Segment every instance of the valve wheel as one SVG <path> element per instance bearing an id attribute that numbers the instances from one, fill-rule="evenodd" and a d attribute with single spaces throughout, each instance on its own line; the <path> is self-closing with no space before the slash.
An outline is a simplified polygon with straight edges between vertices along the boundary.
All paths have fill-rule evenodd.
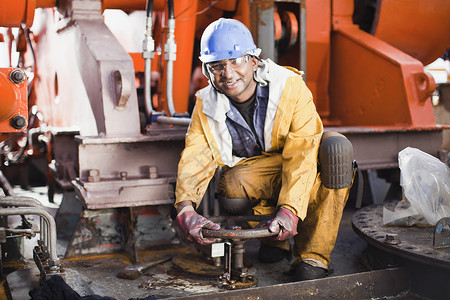
<path id="1" fill-rule="evenodd" d="M 260 238 L 274 236 L 278 234 L 278 232 L 270 232 L 266 222 L 273 218 L 269 216 L 219 216 L 217 217 L 209 217 L 208 219 L 216 223 L 221 224 L 221 227 L 225 227 L 225 229 L 214 230 L 208 229 L 202 229 L 203 237 L 208 238 L 215 238 L 243 240 L 248 239 Z M 253 228 L 242 228 L 242 226 L 235 226 L 238 224 L 245 223 L 248 222 L 259 222 L 259 224 Z"/>

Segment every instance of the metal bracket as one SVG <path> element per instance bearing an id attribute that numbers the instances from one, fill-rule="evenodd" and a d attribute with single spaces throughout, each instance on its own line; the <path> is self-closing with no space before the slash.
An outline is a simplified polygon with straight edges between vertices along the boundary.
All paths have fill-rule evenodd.
<path id="1" fill-rule="evenodd" d="M 450 247 L 450 217 L 444 217 L 437 222 L 434 232 L 433 245 L 434 248 L 445 248 Z"/>

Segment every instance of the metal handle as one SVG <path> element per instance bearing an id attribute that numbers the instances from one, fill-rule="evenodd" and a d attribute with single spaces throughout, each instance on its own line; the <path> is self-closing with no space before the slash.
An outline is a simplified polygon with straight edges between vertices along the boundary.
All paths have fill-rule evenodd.
<path id="1" fill-rule="evenodd" d="M 274 236 L 278 234 L 278 232 L 270 232 L 268 227 L 260 227 L 273 217 L 267 216 L 222 216 L 220 217 L 214 217 L 208 218 L 212 221 L 216 223 L 226 222 L 229 223 L 233 223 L 237 221 L 244 222 L 261 222 L 255 228 L 247 229 L 218 229 L 220 230 L 202 229 L 203 237 L 208 238 L 238 239 L 242 240 Z"/>

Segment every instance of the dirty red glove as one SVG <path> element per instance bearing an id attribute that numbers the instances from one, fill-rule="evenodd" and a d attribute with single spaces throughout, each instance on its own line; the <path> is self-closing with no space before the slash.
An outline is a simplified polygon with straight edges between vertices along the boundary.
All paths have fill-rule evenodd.
<path id="1" fill-rule="evenodd" d="M 176 222 L 181 230 L 184 239 L 190 242 L 197 242 L 203 245 L 210 244 L 214 242 L 216 238 L 203 238 L 202 233 L 202 228 L 216 230 L 220 229 L 220 225 L 213 222 L 200 215 L 191 207 L 183 209 L 176 217 Z"/>
<path id="2" fill-rule="evenodd" d="M 273 237 L 276 240 L 283 241 L 297 234 L 297 227 L 299 219 L 296 215 L 289 210 L 281 207 L 275 217 L 275 218 L 269 221 L 269 232 L 279 232 L 278 235 Z"/>

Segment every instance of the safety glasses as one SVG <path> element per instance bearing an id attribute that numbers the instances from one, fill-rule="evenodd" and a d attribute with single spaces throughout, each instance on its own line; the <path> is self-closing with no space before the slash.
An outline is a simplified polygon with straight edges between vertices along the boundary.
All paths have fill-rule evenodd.
<path id="1" fill-rule="evenodd" d="M 220 62 L 214 63 L 208 63 L 207 66 L 208 70 L 212 73 L 216 75 L 220 74 L 224 71 L 226 66 L 230 67 L 234 70 L 238 70 L 243 67 L 244 64 L 249 61 L 249 55 L 246 55 L 233 59 L 224 60 Z"/>

